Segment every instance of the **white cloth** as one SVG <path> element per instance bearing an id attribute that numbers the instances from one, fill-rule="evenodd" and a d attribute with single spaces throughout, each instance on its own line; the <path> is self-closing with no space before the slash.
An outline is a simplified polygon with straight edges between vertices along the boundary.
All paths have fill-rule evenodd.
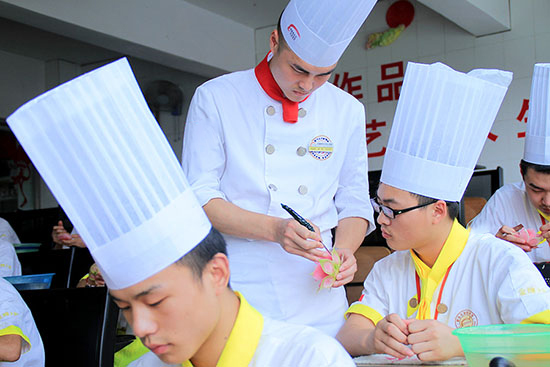
<path id="1" fill-rule="evenodd" d="M 1 218 L 0 219 L 0 240 L 5 240 L 13 244 L 17 244 L 21 243 L 17 235 L 13 229 L 10 225 L 5 219 Z"/>
<path id="2" fill-rule="evenodd" d="M 9 282 L 4 279 L 0 278 L 0 335 L 3 335 L 2 331 L 9 327 L 14 326 L 19 328 L 23 335 L 27 338 L 30 344 L 22 338 L 22 347 L 20 359 L 15 362 L 0 362 L 0 367 L 16 366 L 19 367 L 43 367 L 45 358 L 44 348 L 41 338 L 30 311 L 18 292 Z M 11 331 L 6 334 L 12 334 Z"/>
<path id="3" fill-rule="evenodd" d="M 283 122 L 281 103 L 274 101 L 263 90 L 251 69 L 226 75 L 207 82 L 197 89 L 189 110 L 183 144 L 182 167 L 202 206 L 214 198 L 222 198 L 246 210 L 278 217 L 290 217 L 281 207 L 281 203 L 287 204 L 304 217 L 319 226 L 324 243 L 330 248 L 332 241 L 331 228 L 335 227 L 340 219 L 348 217 L 362 217 L 370 222 L 369 230 L 373 228 L 373 211 L 369 201 L 364 108 L 356 99 L 329 83 L 324 84 L 298 106 L 307 114 L 294 124 Z M 330 335 L 335 335 L 343 323 L 347 304 L 344 288 L 317 291 L 317 284 L 311 276 L 315 266 L 314 262 L 287 253 L 276 243 L 224 236 L 228 244 L 232 288 L 241 292 L 261 313 L 274 319 L 317 327 Z M 317 159 L 307 150 L 313 140 L 316 145 L 333 146 L 333 151 L 327 159 Z"/>
<path id="4" fill-rule="evenodd" d="M 527 229 L 533 229 L 538 231 L 542 225 L 542 221 L 540 215 L 535 207 L 531 203 L 525 191 L 525 186 L 523 181 L 517 183 L 507 184 L 497 190 L 485 205 L 480 213 L 471 221 L 470 226 L 472 230 L 481 233 L 489 233 L 495 235 L 503 225 L 513 227 L 521 223 Z M 550 261 L 550 246 L 547 242 L 543 242 L 539 247 L 527 253 L 530 259 L 534 262 Z"/>
<path id="5" fill-rule="evenodd" d="M 0 239 L 0 277 L 13 276 L 17 276 L 21 275 L 21 265 L 17 256 L 14 246 L 10 242 Z"/>
<path id="6" fill-rule="evenodd" d="M 275 320 L 264 318 L 264 327 L 255 353 L 248 367 L 255 367 L 356 367 L 349 355 L 336 340 L 312 328 L 301 325 L 295 325 Z M 153 352 L 149 352 L 138 359 L 129 364 L 128 367 L 153 367 L 176 366 L 163 363 Z"/>
<path id="7" fill-rule="evenodd" d="M 438 316 L 439 321 L 452 327 L 471 326 L 495 324 L 515 324 L 541 312 L 550 310 L 550 290 L 539 272 L 522 250 L 517 247 L 488 234 L 476 234 L 472 232 L 463 251 L 450 270 L 440 301 L 448 307 L 448 311 Z M 410 251 L 398 251 L 377 262 L 365 281 L 362 300 L 357 302 L 372 308 L 383 317 L 391 313 L 396 313 L 402 318 L 416 317 L 416 311 L 408 316 L 409 300 L 416 295 L 415 268 Z M 441 284 L 435 290 L 430 307 L 433 318 Z"/>

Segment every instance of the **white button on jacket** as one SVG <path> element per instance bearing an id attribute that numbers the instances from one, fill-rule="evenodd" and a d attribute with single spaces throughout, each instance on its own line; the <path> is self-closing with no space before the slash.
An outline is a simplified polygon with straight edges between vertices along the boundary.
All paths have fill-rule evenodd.
<path id="1" fill-rule="evenodd" d="M 373 223 L 373 212 L 369 201 L 364 106 L 353 97 L 329 83 L 324 84 L 299 106 L 306 112 L 294 125 L 283 121 L 281 103 L 273 100 L 264 92 L 255 77 L 253 69 L 230 74 L 208 81 L 197 89 L 189 110 L 183 145 L 182 166 L 202 206 L 214 198 L 223 198 L 246 210 L 286 218 L 290 217 L 279 205 L 285 203 L 319 227 L 325 244 L 330 247 L 332 242 L 330 229 L 336 226 L 339 220 L 348 217 L 361 217 Z M 344 288 L 316 292 L 318 284 L 310 276 L 316 264 L 303 258 L 288 254 L 278 244 L 225 236 L 228 243 L 232 287 L 242 292 L 252 305 L 269 317 L 317 327 L 334 336 L 344 321 L 342 314 L 347 310 Z M 271 145 L 275 149 L 271 153 L 266 149 Z M 299 147 L 304 147 L 304 155 L 300 155 Z"/>

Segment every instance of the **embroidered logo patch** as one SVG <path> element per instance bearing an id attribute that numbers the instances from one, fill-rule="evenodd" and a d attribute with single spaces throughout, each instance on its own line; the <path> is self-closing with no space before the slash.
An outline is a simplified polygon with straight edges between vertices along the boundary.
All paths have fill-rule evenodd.
<path id="1" fill-rule="evenodd" d="M 308 148 L 309 153 L 317 160 L 326 160 L 332 155 L 333 151 L 333 143 L 328 137 L 324 135 L 320 135 L 312 139 L 312 140 Z"/>
<path id="2" fill-rule="evenodd" d="M 461 311 L 456 315 L 455 320 L 455 324 L 456 328 L 469 327 L 478 325 L 478 319 L 476 315 L 475 315 L 473 311 L 467 309 L 462 311 Z"/>

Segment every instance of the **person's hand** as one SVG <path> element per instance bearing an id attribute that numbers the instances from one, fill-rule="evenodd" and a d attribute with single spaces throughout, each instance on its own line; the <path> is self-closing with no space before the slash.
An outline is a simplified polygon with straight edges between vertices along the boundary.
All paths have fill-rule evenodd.
<path id="1" fill-rule="evenodd" d="M 89 270 L 89 275 L 87 279 L 86 280 L 86 286 L 91 287 L 101 287 L 105 286 L 105 284 L 104 279 L 103 279 L 99 269 L 95 263 L 93 264 L 92 264 Z"/>
<path id="2" fill-rule="evenodd" d="M 517 246 L 526 252 L 530 252 L 534 248 L 537 246 L 531 246 L 523 239 L 516 235 L 523 227 L 522 223 L 514 227 L 503 226 L 499 229 L 495 236 L 496 237 L 504 240 L 513 244 Z"/>
<path id="3" fill-rule="evenodd" d="M 373 338 L 369 342 L 374 348 L 375 353 L 384 354 L 388 354 L 397 358 L 401 359 L 414 356 L 413 350 L 407 346 L 409 333 L 408 326 L 411 320 L 403 320 L 396 314 L 390 314 L 376 324 L 374 332 L 370 334 L 370 338 Z"/>
<path id="4" fill-rule="evenodd" d="M 443 361 L 455 357 L 464 355 L 463 351 L 457 336 L 452 334 L 453 328 L 438 321 L 430 319 L 431 320 L 411 320 L 408 326 L 408 330 L 409 334 L 407 340 L 411 346 L 412 350 L 421 361 Z"/>
<path id="5" fill-rule="evenodd" d="M 546 223 L 540 227 L 540 236 L 542 237 L 549 243 L 548 241 L 550 240 L 550 223 Z"/>
<path id="6" fill-rule="evenodd" d="M 61 244 L 62 244 L 66 246 L 73 247 L 86 248 L 86 245 L 80 236 L 81 235 L 76 234 L 68 235 L 68 239 L 61 240 Z"/>
<path id="7" fill-rule="evenodd" d="M 347 248 L 339 248 L 335 247 L 335 249 L 339 255 L 342 261 L 339 271 L 336 277 L 336 282 L 331 286 L 335 288 L 346 284 L 352 281 L 355 273 L 357 270 L 357 264 L 356 259 L 352 250 Z"/>
<path id="8" fill-rule="evenodd" d="M 282 247 L 288 253 L 304 257 L 312 261 L 317 261 L 321 260 L 326 252 L 323 247 L 318 227 L 311 223 L 315 229 L 315 233 L 310 231 L 293 219 L 280 219 L 277 223 L 275 230 L 275 236 L 276 240 Z"/>
<path id="9" fill-rule="evenodd" d="M 63 225 L 63 221 L 59 220 L 57 225 L 53 226 L 52 233 L 52 239 L 54 243 L 59 244 L 61 245 L 63 240 L 70 240 L 71 238 L 70 234 L 67 232 Z"/>

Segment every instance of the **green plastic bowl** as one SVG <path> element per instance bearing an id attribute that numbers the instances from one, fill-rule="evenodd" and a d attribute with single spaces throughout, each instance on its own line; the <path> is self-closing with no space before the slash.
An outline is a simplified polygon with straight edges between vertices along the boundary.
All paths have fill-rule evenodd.
<path id="1" fill-rule="evenodd" d="M 472 367 L 488 367 L 491 360 L 496 357 L 502 357 L 513 363 L 518 367 L 546 367 L 550 366 L 550 325 L 534 324 L 513 324 L 511 325 L 504 324 L 500 325 L 494 325 L 460 328 L 453 331 L 453 334 L 458 336 L 469 366 Z"/>

